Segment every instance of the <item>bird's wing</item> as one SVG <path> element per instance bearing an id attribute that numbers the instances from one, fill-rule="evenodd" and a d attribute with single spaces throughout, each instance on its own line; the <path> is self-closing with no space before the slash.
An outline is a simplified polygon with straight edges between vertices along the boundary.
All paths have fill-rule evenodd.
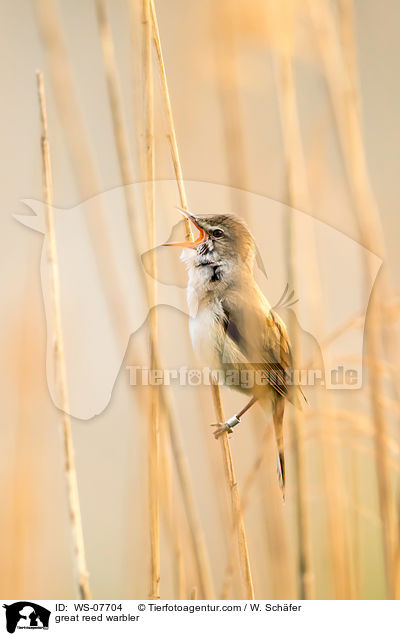
<path id="1" fill-rule="evenodd" d="M 225 336 L 233 341 L 239 350 L 244 356 L 252 368 L 264 371 L 266 379 L 279 395 L 291 399 L 288 382 L 288 377 L 292 367 L 292 358 L 288 335 L 283 321 L 271 310 L 266 314 L 261 307 L 248 306 L 235 302 L 224 300 L 222 306 L 224 314 L 223 321 Z"/>
<path id="2" fill-rule="evenodd" d="M 226 337 L 232 341 L 247 360 L 250 368 L 263 370 L 265 378 L 275 393 L 272 403 L 272 410 L 275 434 L 278 452 L 278 471 L 280 484 L 284 497 L 285 487 L 285 463 L 283 437 L 283 417 L 286 398 L 300 408 L 300 404 L 296 388 L 289 381 L 289 377 L 293 368 L 293 362 L 289 339 L 285 325 L 278 315 L 265 304 L 256 305 L 240 303 L 231 293 L 229 299 L 222 302 L 223 314 L 223 325 Z"/>
<path id="3" fill-rule="evenodd" d="M 269 314 L 265 318 L 264 345 L 264 354 L 266 367 L 275 380 L 272 385 L 279 394 L 288 398 L 289 393 L 288 380 L 293 367 L 292 356 L 288 335 L 284 323 L 274 311 L 270 310 Z"/>
<path id="4" fill-rule="evenodd" d="M 290 341 L 285 324 L 278 314 L 271 309 L 266 318 L 267 323 L 266 334 L 267 335 L 265 349 L 267 355 L 277 356 L 279 373 L 279 379 L 283 384 L 285 389 L 284 394 L 296 407 L 301 408 L 301 402 L 299 395 L 306 402 L 308 402 L 300 386 L 293 383 L 293 359 Z M 292 381 L 288 384 L 289 379 Z"/>

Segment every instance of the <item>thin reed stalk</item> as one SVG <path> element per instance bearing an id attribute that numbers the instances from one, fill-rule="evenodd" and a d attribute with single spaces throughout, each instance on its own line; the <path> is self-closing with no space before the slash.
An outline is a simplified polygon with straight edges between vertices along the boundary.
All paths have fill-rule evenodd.
<path id="1" fill-rule="evenodd" d="M 198 596 L 197 593 L 197 589 L 194 585 L 194 587 L 192 587 L 190 594 L 190 600 L 197 600 Z"/>
<path id="2" fill-rule="evenodd" d="M 280 38 L 278 48 L 278 68 L 280 107 L 288 174 L 290 202 L 292 206 L 307 210 L 311 207 L 297 106 L 296 92 L 292 62 L 293 50 L 293 6 L 287 2 L 282 6 Z M 346 520 L 341 502 L 342 478 L 338 456 L 328 443 L 327 427 L 325 425 L 321 432 L 322 464 L 324 477 L 323 484 L 326 496 L 327 514 L 331 565 L 333 573 L 334 593 L 336 598 L 351 598 L 354 594 L 352 580 L 348 575 L 350 567 Z M 318 259 L 310 225 L 309 240 L 307 246 L 303 246 L 303 262 L 306 268 L 310 291 L 309 296 L 315 331 L 318 332 L 326 320 L 320 301 L 324 292 L 317 267 Z M 291 211 L 288 232 L 289 266 L 288 270 L 294 286 L 295 280 L 296 227 L 295 219 Z M 300 359 L 298 326 L 293 322 L 295 368 Z M 333 408 L 331 395 L 327 390 L 319 393 L 319 398 L 328 410 Z M 303 429 L 304 414 L 296 413 L 297 428 Z M 303 436 L 303 430 L 299 430 L 299 441 Z M 299 453 L 303 452 L 299 446 Z"/>
<path id="3" fill-rule="evenodd" d="M 42 132 L 41 139 L 41 146 L 47 244 L 47 263 L 49 267 L 51 296 L 55 325 L 54 357 L 57 376 L 57 390 L 59 394 L 61 409 L 60 414 L 64 456 L 64 464 L 67 489 L 71 528 L 73 541 L 75 565 L 77 573 L 77 585 L 81 599 L 91 599 L 91 594 L 86 559 L 80 507 L 78 484 L 74 456 L 74 450 L 70 418 L 68 414 L 69 405 L 61 315 L 61 301 L 55 230 L 52 210 L 53 198 L 53 192 L 46 105 L 44 88 L 43 75 L 39 70 L 37 76 L 37 85 Z"/>
<path id="4" fill-rule="evenodd" d="M 132 244 L 136 247 L 137 242 L 136 238 L 135 207 L 130 188 L 125 187 L 132 184 L 134 180 L 134 171 L 129 151 L 128 138 L 124 122 L 122 107 L 121 93 L 118 78 L 114 47 L 111 29 L 107 13 L 106 4 L 105 0 L 96 0 L 96 9 L 106 77 L 115 140 L 122 183 L 124 186 L 124 194 Z"/>
<path id="5" fill-rule="evenodd" d="M 228 437 L 226 433 L 221 436 L 221 446 L 223 453 L 225 472 L 227 482 L 231 495 L 232 519 L 239 517 L 240 521 L 238 525 L 238 540 L 240 561 L 245 590 L 246 598 L 254 598 L 254 593 L 244 523 L 240 508 L 240 497 L 234 474 L 233 464 Z M 176 137 L 175 129 L 170 101 L 164 62 L 163 58 L 156 14 L 153 0 L 150 1 L 153 24 L 154 41 L 160 68 L 161 82 L 164 99 L 168 117 L 170 148 L 182 207 L 187 209 L 187 199 L 183 180 L 183 176 Z M 212 389 L 213 398 L 218 421 L 225 422 L 219 387 L 213 384 Z M 186 226 L 186 235 L 191 236 L 190 228 Z"/>
<path id="6" fill-rule="evenodd" d="M 241 105 L 237 30 L 238 32 L 241 15 L 229 1 L 222 0 L 213 6 L 212 22 L 214 31 L 215 57 L 217 76 L 216 86 L 220 100 L 222 114 L 226 156 L 232 205 L 251 225 L 251 212 L 248 193 L 250 180 L 247 156 L 245 122 Z M 288 551 L 281 498 L 276 501 L 270 500 L 274 495 L 269 492 L 265 497 L 265 483 L 267 479 L 267 466 L 262 462 L 263 473 L 260 477 L 258 483 L 263 502 L 261 507 L 263 539 L 267 548 L 267 564 L 264 569 L 266 576 L 272 579 L 277 598 L 289 598 L 288 590 L 292 588 L 293 568 Z M 222 594 L 223 598 L 228 598 L 235 568 L 235 561 L 231 556 L 227 565 Z M 252 412 L 248 414 L 252 425 L 252 431 L 257 443 L 261 419 Z M 263 419 L 262 425 L 269 426 Z"/>
<path id="7" fill-rule="evenodd" d="M 152 52 L 152 27 L 149 0 L 143 0 L 142 9 L 143 45 L 144 105 L 145 137 L 145 145 L 143 155 L 143 172 L 145 176 L 145 203 L 149 245 L 155 245 L 154 173 L 154 106 Z M 149 446 L 148 455 L 149 501 L 150 533 L 150 598 L 155 599 L 160 598 L 160 558 L 159 481 L 159 459 L 160 449 L 159 416 L 159 393 L 156 387 L 151 387 L 148 439 Z M 150 368 L 155 370 L 157 362 L 157 314 L 154 307 L 149 316 L 150 338 Z M 149 272 L 152 278 L 149 288 L 149 300 L 152 307 L 156 304 L 156 290 L 155 281 L 157 273 L 156 268 L 155 251 L 150 253 Z"/>
<path id="8" fill-rule="evenodd" d="M 359 118 L 361 116 L 360 93 L 356 45 L 354 27 L 354 13 L 353 0 L 338 0 L 339 18 L 339 26 L 341 45 L 344 60 L 350 81 L 350 86 L 352 93 L 352 102 L 357 109 Z M 354 577 L 358 590 L 359 588 L 360 564 L 360 551 L 359 547 L 360 537 L 359 528 L 358 511 L 354 507 L 353 520 L 353 547 Z M 353 452 L 351 458 L 351 473 L 353 484 L 354 495 L 357 501 L 359 489 L 358 460 L 357 454 Z"/>
<path id="9" fill-rule="evenodd" d="M 213 17 L 212 22 L 214 34 L 215 57 L 217 76 L 217 87 L 221 105 L 223 129 L 225 139 L 226 157 L 232 201 L 240 210 L 245 217 L 249 207 L 247 193 L 249 186 L 249 172 L 246 148 L 246 141 L 238 78 L 238 65 L 236 41 L 233 30 L 237 27 L 237 8 L 230 2 L 226 0 L 221 0 L 213 4 Z"/>
<path id="10" fill-rule="evenodd" d="M 37 22 L 48 61 L 51 81 L 58 113 L 64 133 L 64 137 L 74 176 L 83 201 L 102 192 L 101 183 L 79 103 L 64 37 L 58 14 L 55 0 L 35 0 L 34 5 Z M 104 286 L 111 318 L 116 328 L 116 333 L 126 333 L 129 322 L 125 305 L 122 301 L 123 297 L 120 276 L 115 261 L 101 205 L 99 201 L 95 217 L 91 214 L 85 215 L 90 240 L 93 247 L 100 278 Z"/>
<path id="11" fill-rule="evenodd" d="M 186 210 L 188 209 L 187 199 L 179 153 L 171 104 L 163 55 L 161 45 L 157 16 L 153 0 L 150 0 L 150 8 L 153 28 L 152 32 L 154 45 L 157 57 L 160 76 L 161 89 L 168 122 L 168 130 L 167 137 L 169 141 L 171 154 L 180 200 L 181 207 Z M 186 240 L 193 240 L 193 236 L 190 222 L 185 217 Z"/>
<path id="12" fill-rule="evenodd" d="M 202 598 L 214 598 L 213 584 L 207 549 L 197 513 L 189 477 L 189 473 L 179 433 L 173 417 L 169 416 L 168 421 L 172 447 L 188 520 L 199 581 L 200 591 Z M 162 94 L 168 123 L 168 138 L 181 207 L 187 210 L 188 206 L 175 129 L 161 44 L 157 18 L 153 0 L 150 0 L 150 7 L 152 23 L 152 36 L 158 64 Z M 187 240 L 193 240 L 193 236 L 190 223 L 185 217 L 185 234 Z"/>
<path id="13" fill-rule="evenodd" d="M 232 519 L 232 527 L 237 530 L 237 535 L 240 567 L 247 599 L 254 599 L 254 590 L 246 537 L 243 515 L 238 487 L 236 480 L 228 436 L 226 432 L 220 436 L 220 443 L 223 459 L 226 479 L 231 499 Z M 211 385 L 215 409 L 218 421 L 225 422 L 225 417 L 219 388 L 217 384 L 213 383 Z"/>
<path id="14" fill-rule="evenodd" d="M 300 136 L 298 123 L 291 56 L 291 35 L 288 31 L 292 26 L 291 17 L 286 0 L 284 6 L 277 9 L 270 2 L 270 7 L 275 18 L 274 27 L 279 26 L 279 39 L 277 57 L 277 78 L 280 112 L 286 161 L 289 198 L 291 207 L 303 209 L 307 206 L 308 200 L 306 188 Z M 296 500 L 298 547 L 299 597 L 305 599 L 313 598 L 314 594 L 313 588 L 314 582 L 312 573 L 309 520 L 306 505 L 306 493 L 307 485 L 305 471 L 305 453 L 303 437 L 303 414 L 297 410 L 293 410 L 291 417 L 293 444 L 294 465 L 297 486 L 296 491 Z M 286 228 L 287 277 L 290 288 L 296 289 L 296 270 L 295 253 L 296 243 L 294 210 L 290 210 Z M 296 320 L 292 319 L 289 326 L 293 351 L 293 368 L 298 368 L 300 342 Z"/>
<path id="15" fill-rule="evenodd" d="M 350 445 L 349 438 L 349 433 L 361 433 L 369 438 L 373 439 L 374 432 L 372 426 L 368 427 L 369 419 L 366 415 L 361 423 L 359 414 L 344 410 L 318 409 L 316 410 L 308 411 L 306 415 L 308 420 L 317 418 L 330 419 L 346 423 L 346 438 L 345 442 Z M 266 428 L 262 439 L 258 453 L 244 480 L 244 485 L 241 494 L 242 510 L 244 511 L 248 504 L 250 492 L 253 487 L 262 465 L 266 458 L 266 446 L 271 435 L 271 428 Z M 222 598 L 229 598 L 225 595 L 226 583 L 226 579 L 233 576 L 234 568 L 234 563 L 231 557 L 225 572 Z M 355 503 L 358 499 L 354 496 L 350 502 L 346 493 L 342 489 L 342 500 L 346 499 L 346 506 L 351 507 L 357 511 L 358 507 Z M 342 444 L 342 442 L 333 429 L 330 433 L 330 443 L 337 445 Z M 399 447 L 397 443 L 390 446 L 388 440 L 388 449 L 399 455 Z M 308 431 L 304 437 L 305 441 L 311 440 L 315 432 L 308 427 Z M 379 523 L 378 517 L 375 523 Z"/>
<path id="16" fill-rule="evenodd" d="M 341 47 L 343 51 L 344 61 L 346 65 L 349 78 L 351 81 L 351 88 L 353 93 L 352 98 L 353 102 L 357 104 L 358 113 L 361 117 L 360 94 L 360 89 L 358 71 L 357 49 L 355 40 L 354 19 L 354 11 L 353 0 L 338 0 L 338 12 L 339 24 Z"/>
<path id="17" fill-rule="evenodd" d="M 330 5 L 324 1 L 307 0 L 308 11 L 314 30 L 336 122 L 356 219 L 358 223 L 360 239 L 363 244 L 379 252 L 383 258 L 385 251 L 383 231 L 377 207 L 368 177 L 361 125 L 357 89 L 349 73 L 352 65 L 346 46 L 344 50 L 348 60 L 345 63 L 333 14 Z M 381 349 L 382 325 L 382 315 L 379 304 L 379 291 L 384 299 L 391 296 L 391 292 L 385 271 L 378 293 L 372 295 L 368 313 L 368 324 L 365 335 L 368 353 L 372 363 L 369 368 L 370 405 L 375 428 L 376 469 L 379 495 L 379 502 L 383 523 L 383 539 L 388 597 L 400 597 L 400 569 L 396 567 L 395 555 L 398 542 L 398 535 L 393 505 L 388 462 L 385 450 L 386 418 L 380 397 L 383 391 L 381 375 L 377 363 Z M 375 272 L 368 254 L 365 257 L 364 269 L 366 290 L 369 292 L 375 282 Z M 391 334 L 393 349 L 397 349 L 397 339 L 393 328 Z M 395 389 L 399 386 L 398 373 L 394 379 Z"/>
<path id="18" fill-rule="evenodd" d="M 161 395 L 161 410 L 167 422 L 168 430 L 168 438 L 162 437 L 163 444 L 171 445 L 181 489 L 185 511 L 191 532 L 192 542 L 203 597 L 212 598 L 211 588 L 204 573 L 208 567 L 207 560 L 207 555 L 194 500 L 184 453 L 173 415 L 173 410 L 165 393 L 165 387 L 159 387 Z M 127 185 L 133 182 L 133 168 L 129 154 L 126 129 L 124 125 L 118 75 L 115 58 L 113 39 L 105 4 L 103 0 L 97 0 L 97 11 L 100 35 L 102 46 L 113 125 L 122 182 Z M 129 189 L 124 190 L 133 248 L 138 255 L 138 249 L 135 231 L 135 207 Z M 180 596 L 182 598 L 184 564 L 182 551 L 177 544 L 177 537 L 176 532 L 171 532 L 176 558 L 175 563 L 177 570 L 176 578 L 179 582 Z M 158 350 L 156 368 L 161 368 Z M 137 16 L 131 3 L 132 20 Z M 169 452 L 167 447 L 160 449 L 164 455 Z M 149 289 L 146 285 L 146 293 L 149 300 Z M 136 76 L 135 86 L 139 83 Z M 140 120 L 139 113 L 135 120 Z M 174 514 L 170 511 L 171 520 Z M 140 137 L 141 131 L 137 130 Z"/>
<path id="19" fill-rule="evenodd" d="M 259 451 L 244 481 L 243 488 L 240 495 L 241 501 L 241 511 L 244 512 L 248 504 L 250 491 L 258 476 L 266 458 L 266 444 L 271 441 L 272 433 L 272 429 L 271 424 L 265 428 Z M 228 552 L 228 561 L 225 570 L 220 598 L 225 599 L 229 599 L 229 592 L 231 588 L 232 580 L 235 570 L 235 562 L 233 546 L 231 546 Z M 233 543 L 236 526 L 240 520 L 238 517 L 234 521 L 234 526 L 231 538 L 231 545 Z"/>
<path id="20" fill-rule="evenodd" d="M 199 581 L 200 591 L 203 598 L 213 598 L 214 594 L 212 578 L 207 549 L 195 506 L 193 494 L 190 484 L 188 468 L 177 427 L 173 418 L 168 418 L 172 446 L 184 501 L 189 525 Z M 157 19 L 154 3 L 150 0 L 153 42 L 157 57 L 162 94 L 168 123 L 168 131 L 167 136 L 169 141 L 171 154 L 180 200 L 180 204 L 183 209 L 188 209 L 187 199 L 176 136 L 165 68 Z M 194 240 L 190 223 L 185 217 L 185 234 L 187 240 Z"/>
<path id="21" fill-rule="evenodd" d="M 169 430 L 166 413 L 162 411 L 160 419 L 160 502 L 167 525 L 169 537 L 172 546 L 173 558 L 174 580 L 174 597 L 180 599 L 186 599 L 186 572 L 184 556 L 182 544 L 182 528 L 179 522 L 179 516 L 173 492 L 173 485 L 171 459 L 171 447 L 169 434 Z"/>
<path id="22" fill-rule="evenodd" d="M 188 523 L 199 584 L 199 589 L 200 597 L 206 599 L 210 599 L 214 598 L 214 591 L 208 553 L 195 502 L 189 474 L 188 463 L 183 448 L 179 432 L 172 414 L 172 410 L 166 402 L 167 396 L 163 391 L 162 398 L 167 414 L 167 421 L 176 470 L 181 491 L 185 512 Z"/>

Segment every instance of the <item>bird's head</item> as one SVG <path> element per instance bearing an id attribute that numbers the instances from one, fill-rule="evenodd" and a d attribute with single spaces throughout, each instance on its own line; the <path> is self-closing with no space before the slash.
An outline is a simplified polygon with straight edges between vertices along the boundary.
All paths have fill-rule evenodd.
<path id="1" fill-rule="evenodd" d="M 197 237 L 192 240 L 187 240 L 183 242 L 166 243 L 167 246 L 178 246 L 186 248 L 183 259 L 189 266 L 196 266 L 220 263 L 230 264 L 228 263 L 244 264 L 252 268 L 255 254 L 255 244 L 252 236 L 244 222 L 237 217 L 228 214 L 206 215 L 194 215 L 185 210 L 180 210 L 185 217 L 189 220 Z"/>

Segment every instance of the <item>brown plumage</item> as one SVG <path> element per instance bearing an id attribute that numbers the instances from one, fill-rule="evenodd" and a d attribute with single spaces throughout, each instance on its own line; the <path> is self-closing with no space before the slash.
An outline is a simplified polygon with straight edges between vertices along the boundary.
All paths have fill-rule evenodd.
<path id="1" fill-rule="evenodd" d="M 228 386 L 252 396 L 250 402 L 237 414 L 222 424 L 218 424 L 214 435 L 218 437 L 225 431 L 231 432 L 233 427 L 238 424 L 242 415 L 258 400 L 265 407 L 271 404 L 278 455 L 278 469 L 280 485 L 284 494 L 285 482 L 285 467 L 283 433 L 283 419 L 286 399 L 300 407 L 299 389 L 291 383 L 293 362 L 288 334 L 284 323 L 268 302 L 257 285 L 253 275 L 254 261 L 258 256 L 253 238 L 243 221 L 230 215 L 195 216 L 185 213 L 201 234 L 192 242 L 174 243 L 186 248 L 181 256 L 188 268 L 188 301 L 190 313 L 190 329 L 193 345 L 202 361 L 217 372 L 236 373 L 239 381 Z M 250 387 L 248 381 L 249 371 L 257 381 Z"/>

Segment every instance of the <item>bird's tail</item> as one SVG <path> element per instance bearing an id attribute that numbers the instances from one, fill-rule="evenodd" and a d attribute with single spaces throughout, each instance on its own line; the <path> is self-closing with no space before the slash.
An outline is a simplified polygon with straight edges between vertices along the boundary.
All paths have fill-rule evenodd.
<path id="1" fill-rule="evenodd" d="M 279 483 L 282 493 L 283 499 L 285 499 L 285 462 L 284 451 L 283 428 L 283 420 L 285 404 L 285 399 L 279 396 L 274 401 L 272 409 L 274 428 L 278 454 L 278 473 Z"/>

